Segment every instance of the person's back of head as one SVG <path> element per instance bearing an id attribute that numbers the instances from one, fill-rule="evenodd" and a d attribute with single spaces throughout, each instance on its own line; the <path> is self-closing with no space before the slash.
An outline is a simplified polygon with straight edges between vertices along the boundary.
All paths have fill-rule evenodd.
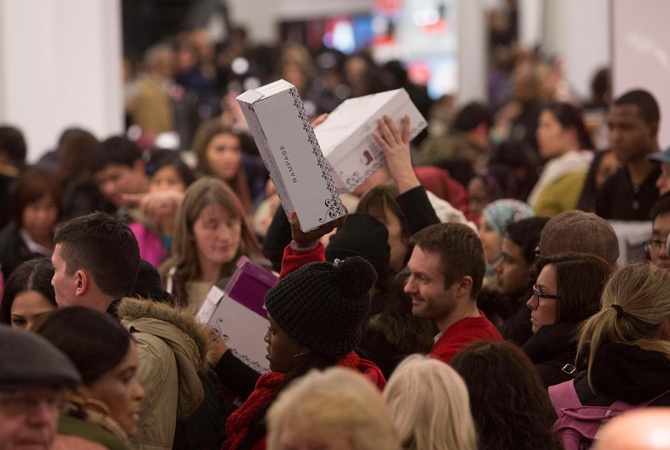
<path id="1" fill-rule="evenodd" d="M 388 232 L 383 223 L 366 213 L 356 213 L 348 215 L 346 222 L 337 228 L 336 233 L 331 236 L 325 251 L 326 260 L 333 262 L 352 256 L 359 256 L 364 258 L 373 265 L 377 274 L 377 283 L 385 285 L 388 279 L 389 273 L 390 247 L 388 243 Z"/>
<path id="2" fill-rule="evenodd" d="M 657 101 L 652 94 L 645 90 L 638 89 L 625 92 L 625 93 L 615 99 L 612 104 L 615 106 L 632 105 L 636 106 L 641 117 L 649 124 L 658 124 L 660 121 L 660 109 Z"/>
<path id="3" fill-rule="evenodd" d="M 65 274 L 72 275 L 80 269 L 89 273 L 99 290 L 108 297 L 117 298 L 131 293 L 136 280 L 140 265 L 139 246 L 133 233 L 127 225 L 120 219 L 103 213 L 98 212 L 70 220 L 57 229 L 54 239 L 56 246 L 54 258 L 58 255 L 65 263 Z M 57 301 L 59 292 L 56 285 Z"/>
<path id="4" fill-rule="evenodd" d="M 609 421 L 598 431 L 593 449 L 598 450 L 670 450 L 670 407 L 656 407 L 654 408 L 646 408 L 628 412 Z"/>
<path id="5" fill-rule="evenodd" d="M 472 450 L 477 448 L 475 427 L 470 410 L 469 396 L 466 384 L 456 371 L 444 362 L 421 355 L 412 355 L 398 365 L 384 390 L 383 397 L 404 448 L 416 450 L 447 450 L 451 449 Z"/>
<path id="6" fill-rule="evenodd" d="M 558 449 L 562 448 L 551 428 L 554 421 L 554 412 L 546 389 L 543 385 L 532 363 L 521 349 L 507 341 L 493 343 L 485 341 L 478 341 L 455 355 L 450 365 L 463 377 L 468 388 L 472 413 L 478 433 L 479 441 L 479 448 L 492 449 Z"/>
<path id="7" fill-rule="evenodd" d="M 588 365 L 589 377 L 597 354 L 604 344 L 612 343 L 638 346 L 643 349 L 663 354 L 666 358 L 670 358 L 670 273 L 646 261 L 627 265 L 615 272 L 603 290 L 600 311 L 585 322 L 580 332 L 578 354 L 588 354 L 589 361 Z"/>
<path id="8" fill-rule="evenodd" d="M 611 225 L 600 217 L 594 214 L 576 210 L 561 213 L 549 220 L 541 232 L 539 247 L 542 256 L 554 256 L 564 252 L 587 253 L 594 254 L 601 257 L 611 265 L 616 267 L 619 256 L 619 245 L 617 236 Z"/>
<path id="9" fill-rule="evenodd" d="M 471 131 L 481 124 L 485 125 L 487 130 L 493 126 L 493 115 L 487 106 L 478 102 L 470 102 L 462 107 L 457 113 L 452 124 L 452 130 L 466 133 Z"/>
<path id="10" fill-rule="evenodd" d="M 27 145 L 23 133 L 16 127 L 7 125 L 3 126 L 0 126 L 0 161 L 1 163 L 3 154 L 6 155 L 7 163 L 11 164 L 18 169 L 22 169 L 25 163 L 27 154 Z"/>
<path id="11" fill-rule="evenodd" d="M 130 347 L 131 337 L 127 330 L 113 317 L 109 314 L 82 307 L 74 306 L 57 310 L 43 318 L 33 331 L 45 338 L 70 358 L 81 374 L 83 386 L 91 386 L 105 374 L 118 365 L 128 353 Z"/>
<path id="12" fill-rule="evenodd" d="M 268 450 L 298 447 L 297 442 L 310 443 L 309 448 L 336 448 L 336 443 L 347 442 L 353 448 L 360 450 L 399 450 L 398 440 L 380 394 L 376 387 L 366 377 L 344 368 L 334 367 L 322 372 L 312 371 L 283 390 L 276 401 L 272 404 L 267 415 L 268 427 Z"/>
<path id="13" fill-rule="evenodd" d="M 110 165 L 115 165 L 131 167 L 138 161 L 142 161 L 142 150 L 132 141 L 124 136 L 113 136 L 99 143 L 90 154 L 88 162 L 91 169 L 94 174 L 103 170 Z"/>
<path id="14" fill-rule="evenodd" d="M 412 236 L 411 243 L 425 252 L 439 254 L 444 278 L 445 289 L 452 284 L 463 277 L 468 276 L 472 278 L 472 284 L 469 297 L 474 300 L 479 294 L 486 269 L 482 245 L 480 240 L 476 233 L 467 225 L 455 223 L 442 223 L 427 227 Z"/>

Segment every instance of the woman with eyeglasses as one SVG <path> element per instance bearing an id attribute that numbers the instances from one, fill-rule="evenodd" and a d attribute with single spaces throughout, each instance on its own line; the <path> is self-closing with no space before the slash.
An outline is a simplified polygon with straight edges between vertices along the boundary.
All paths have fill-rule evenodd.
<path id="1" fill-rule="evenodd" d="M 597 256 L 588 254 L 567 253 L 557 256 L 544 258 L 539 261 L 537 267 L 539 274 L 533 287 L 533 293 L 526 304 L 531 311 L 531 323 L 533 335 L 522 348 L 534 364 L 539 373 L 543 383 L 547 387 L 573 379 L 578 371 L 576 359 L 578 329 L 581 322 L 587 319 L 598 311 L 603 287 L 614 269 L 605 260 Z"/>

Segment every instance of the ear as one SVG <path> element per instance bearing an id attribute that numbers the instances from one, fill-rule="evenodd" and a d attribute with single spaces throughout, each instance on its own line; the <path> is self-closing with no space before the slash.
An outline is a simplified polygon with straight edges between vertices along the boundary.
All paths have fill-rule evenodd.
<path id="1" fill-rule="evenodd" d="M 145 162 L 141 159 L 136 159 L 132 166 L 133 170 L 141 173 L 146 174 L 146 166 Z"/>
<path id="2" fill-rule="evenodd" d="M 457 280 L 455 284 L 455 289 L 456 289 L 455 293 L 457 297 L 464 297 L 470 298 L 470 294 L 472 290 L 473 282 L 472 277 L 466 275 Z"/>
<path id="3" fill-rule="evenodd" d="M 75 274 L 76 284 L 75 295 L 79 296 L 83 295 L 88 291 L 89 287 L 89 283 L 91 282 L 90 276 L 85 270 L 79 269 Z"/>
<path id="4" fill-rule="evenodd" d="M 654 138 L 657 138 L 658 137 L 659 129 L 659 122 L 655 121 L 649 123 L 649 126 L 651 134 Z"/>

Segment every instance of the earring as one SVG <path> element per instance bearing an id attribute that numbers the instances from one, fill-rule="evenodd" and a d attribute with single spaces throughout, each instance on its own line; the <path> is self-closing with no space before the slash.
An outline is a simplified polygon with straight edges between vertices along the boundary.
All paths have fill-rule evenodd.
<path id="1" fill-rule="evenodd" d="M 99 400 L 91 398 L 87 398 L 84 402 L 84 406 L 88 406 L 88 405 L 96 407 L 100 409 L 104 415 L 109 416 L 111 415 L 111 412 L 108 406 L 103 402 Z"/>
<path id="2" fill-rule="evenodd" d="M 310 353 L 308 349 L 307 351 L 294 355 L 291 361 L 290 367 L 293 368 L 294 366 L 294 362 L 297 357 L 304 356 Z"/>

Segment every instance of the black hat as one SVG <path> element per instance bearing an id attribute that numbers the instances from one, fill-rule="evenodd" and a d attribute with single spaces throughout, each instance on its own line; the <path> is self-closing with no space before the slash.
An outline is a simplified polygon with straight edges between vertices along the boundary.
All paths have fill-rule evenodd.
<path id="1" fill-rule="evenodd" d="M 380 279 L 388 270 L 390 258 L 390 247 L 388 243 L 388 231 L 385 225 L 368 213 L 355 213 L 347 216 L 346 222 L 337 228 L 337 232 L 331 236 L 325 252 L 326 259 L 333 262 L 337 259 L 342 260 L 351 256 L 361 256 L 370 262 L 374 267 Z"/>
<path id="2" fill-rule="evenodd" d="M 376 274 L 372 265 L 362 258 L 354 256 L 337 263 L 323 262 L 310 263 L 289 274 L 266 293 L 265 302 L 268 313 L 281 329 L 303 346 L 317 353 L 328 356 L 342 357 L 355 348 L 361 337 L 361 326 L 370 309 L 370 299 L 369 292 L 376 280 Z"/>
<path id="3" fill-rule="evenodd" d="M 78 371 L 66 355 L 45 339 L 34 333 L 12 329 L 6 325 L 0 325 L 0 391 L 11 391 L 43 386 L 54 386 L 73 387 L 81 383 L 81 377 Z"/>
<path id="4" fill-rule="evenodd" d="M 141 259 L 140 267 L 132 293 L 133 296 L 138 296 L 144 299 L 148 299 L 169 304 L 172 300 L 171 296 L 163 287 L 158 270 L 150 263 L 147 260 Z"/>

